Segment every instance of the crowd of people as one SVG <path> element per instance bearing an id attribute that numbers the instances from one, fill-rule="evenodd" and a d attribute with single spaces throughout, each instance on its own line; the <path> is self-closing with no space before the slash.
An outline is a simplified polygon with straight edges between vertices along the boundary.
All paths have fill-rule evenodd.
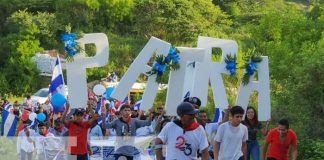
<path id="1" fill-rule="evenodd" d="M 93 153 L 90 144 L 90 140 L 101 140 L 111 136 L 122 137 L 133 137 L 140 136 L 155 135 L 156 137 L 150 147 L 155 151 L 155 159 L 160 160 L 174 160 L 198 159 L 207 160 L 244 160 L 251 159 L 256 160 L 260 159 L 265 160 L 288 160 L 288 151 L 290 147 L 292 151 L 291 159 L 297 160 L 297 137 L 293 130 L 289 128 L 289 122 L 285 119 L 280 120 L 277 127 L 269 130 L 269 121 L 266 122 L 264 127 L 258 119 L 256 108 L 250 107 L 245 110 L 240 106 L 231 106 L 226 109 L 224 119 L 220 122 L 212 122 L 208 119 L 206 111 L 200 110 L 201 103 L 198 97 L 189 97 L 177 106 L 177 116 L 167 116 L 163 106 L 159 106 L 151 109 L 146 113 L 130 104 L 121 104 L 116 112 L 111 109 L 110 104 L 115 102 L 106 100 L 106 103 L 101 103 L 101 97 L 89 97 L 87 109 L 81 108 L 70 109 L 69 102 L 66 103 L 64 112 L 54 113 L 53 108 L 48 100 L 43 104 L 32 104 L 29 95 L 26 99 L 21 105 L 17 102 L 10 106 L 7 100 L 3 99 L 0 104 L 0 109 L 9 111 L 21 119 L 21 123 L 17 129 L 18 140 L 17 141 L 17 152 L 22 160 L 26 159 L 31 160 L 35 150 L 37 159 L 70 159 L 87 160 Z M 140 152 L 135 146 L 129 145 L 115 147 L 114 155 L 115 159 L 141 159 Z M 45 120 L 25 118 L 27 113 L 42 113 L 46 115 Z M 257 137 L 257 132 L 265 137 L 265 143 L 260 156 L 260 147 Z M 52 138 L 56 141 L 45 141 Z M 98 105 L 101 109 L 98 113 Z M 65 136 L 65 140 L 59 139 Z M 122 141 L 122 139 L 116 139 L 116 141 Z M 46 147 L 52 148 L 46 151 Z"/>

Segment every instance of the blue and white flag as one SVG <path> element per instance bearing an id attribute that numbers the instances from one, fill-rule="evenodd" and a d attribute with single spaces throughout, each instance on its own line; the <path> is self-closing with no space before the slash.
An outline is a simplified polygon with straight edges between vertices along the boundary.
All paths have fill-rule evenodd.
<path id="1" fill-rule="evenodd" d="M 128 96 L 125 97 L 125 98 L 121 103 L 118 108 L 118 111 L 120 111 L 121 106 L 125 104 L 129 104 Z"/>
<path id="2" fill-rule="evenodd" d="M 109 104 L 110 109 L 110 113 L 115 114 L 115 113 L 117 110 L 115 106 L 115 102 L 113 101 L 112 100 Z"/>
<path id="3" fill-rule="evenodd" d="M 98 102 L 96 107 L 95 112 L 96 113 L 100 115 L 101 113 L 101 102 Z"/>
<path id="4" fill-rule="evenodd" d="M 141 105 L 142 99 L 141 99 L 135 103 L 133 107 L 133 110 L 139 110 Z"/>
<path id="5" fill-rule="evenodd" d="M 7 102 L 3 105 L 4 107 L 3 108 L 8 111 L 12 108 L 14 107 L 8 102 Z"/>
<path id="6" fill-rule="evenodd" d="M 185 94 L 184 99 L 185 99 L 189 97 L 190 97 L 190 91 L 189 91 Z"/>
<path id="7" fill-rule="evenodd" d="M 105 101 L 106 99 L 103 95 L 100 100 L 97 104 L 95 111 L 96 114 L 97 112 L 100 116 L 102 112 L 101 111 L 102 106 L 105 106 Z"/>
<path id="8" fill-rule="evenodd" d="M 57 54 L 57 58 L 55 66 L 53 72 L 51 83 L 49 89 L 49 93 L 50 91 L 51 95 L 54 95 L 55 93 L 59 93 L 65 96 L 64 80 L 63 76 L 62 69 L 59 57 Z"/>
<path id="9" fill-rule="evenodd" d="M 19 119 L 13 114 L 12 114 L 5 110 L 2 111 L 2 115 L 1 132 L 1 136 L 5 136 L 7 137 L 11 136 L 15 136 L 16 129 L 17 123 Z"/>
<path id="10" fill-rule="evenodd" d="M 218 123 L 216 122 L 221 122 L 223 120 L 225 113 L 224 111 L 219 108 L 215 108 L 215 114 L 213 122 Z"/>
<path id="11" fill-rule="evenodd" d="M 126 96 L 124 100 L 122 102 L 120 106 L 124 105 L 125 104 L 129 104 L 128 96 Z"/>
<path id="12" fill-rule="evenodd" d="M 97 122 L 99 123 L 97 124 L 102 124 L 103 122 L 102 117 L 100 117 Z M 106 114 L 106 117 L 105 122 L 108 123 L 110 115 L 109 113 L 107 116 Z"/>

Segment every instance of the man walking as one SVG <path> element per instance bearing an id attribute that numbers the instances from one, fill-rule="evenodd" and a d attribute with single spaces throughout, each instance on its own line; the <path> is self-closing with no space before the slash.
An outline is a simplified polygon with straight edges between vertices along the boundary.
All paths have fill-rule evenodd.
<path id="1" fill-rule="evenodd" d="M 181 120 L 176 120 L 172 122 L 167 123 L 160 133 L 156 139 L 155 144 L 155 148 L 156 156 L 157 160 L 161 160 L 162 156 L 162 145 L 166 144 L 167 151 L 166 156 L 166 160 L 175 159 L 188 160 L 197 159 L 197 154 L 198 150 L 200 151 L 202 160 L 208 160 L 208 143 L 204 128 L 195 121 L 195 115 L 200 111 L 193 107 L 193 105 L 187 102 L 182 102 L 177 108 L 177 113 Z"/>
<path id="2" fill-rule="evenodd" d="M 278 124 L 278 127 L 271 130 L 268 134 L 266 138 L 266 141 L 263 150 L 263 155 L 262 160 L 266 160 L 266 156 L 268 160 L 288 160 L 288 151 L 291 146 L 292 150 L 292 160 L 296 160 L 297 158 L 297 137 L 295 133 L 292 129 L 289 129 L 289 123 L 287 119 L 281 119 Z"/>
<path id="3" fill-rule="evenodd" d="M 214 146 L 214 159 L 217 160 L 246 160 L 246 156 L 247 146 L 246 142 L 248 138 L 248 132 L 247 127 L 242 124 L 241 123 L 243 117 L 244 111 L 244 109 L 240 106 L 235 106 L 230 109 L 230 110 L 232 117 L 233 118 L 229 121 L 224 123 L 219 126 L 216 134 Z"/>

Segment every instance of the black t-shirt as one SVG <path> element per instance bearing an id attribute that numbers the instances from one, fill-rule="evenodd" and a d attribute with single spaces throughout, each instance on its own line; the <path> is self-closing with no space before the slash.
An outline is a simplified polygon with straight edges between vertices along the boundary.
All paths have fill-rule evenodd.
<path id="1" fill-rule="evenodd" d="M 256 135 L 258 131 L 259 130 L 263 127 L 262 126 L 261 122 L 257 122 L 259 123 L 255 126 L 253 127 L 251 127 L 248 125 L 247 124 L 244 120 L 242 123 L 242 124 L 246 125 L 248 129 L 248 141 L 256 140 Z"/>

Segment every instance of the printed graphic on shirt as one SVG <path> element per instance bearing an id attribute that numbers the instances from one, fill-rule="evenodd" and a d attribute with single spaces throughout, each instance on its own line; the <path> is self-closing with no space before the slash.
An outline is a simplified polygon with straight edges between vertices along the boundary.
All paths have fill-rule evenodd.
<path id="1" fill-rule="evenodd" d="M 175 147 L 181 151 L 183 151 L 186 156 L 187 156 L 191 155 L 192 151 L 191 144 L 187 143 L 186 142 L 185 137 L 183 136 L 178 136 L 176 139 L 177 143 L 176 141 L 176 145 Z"/>

